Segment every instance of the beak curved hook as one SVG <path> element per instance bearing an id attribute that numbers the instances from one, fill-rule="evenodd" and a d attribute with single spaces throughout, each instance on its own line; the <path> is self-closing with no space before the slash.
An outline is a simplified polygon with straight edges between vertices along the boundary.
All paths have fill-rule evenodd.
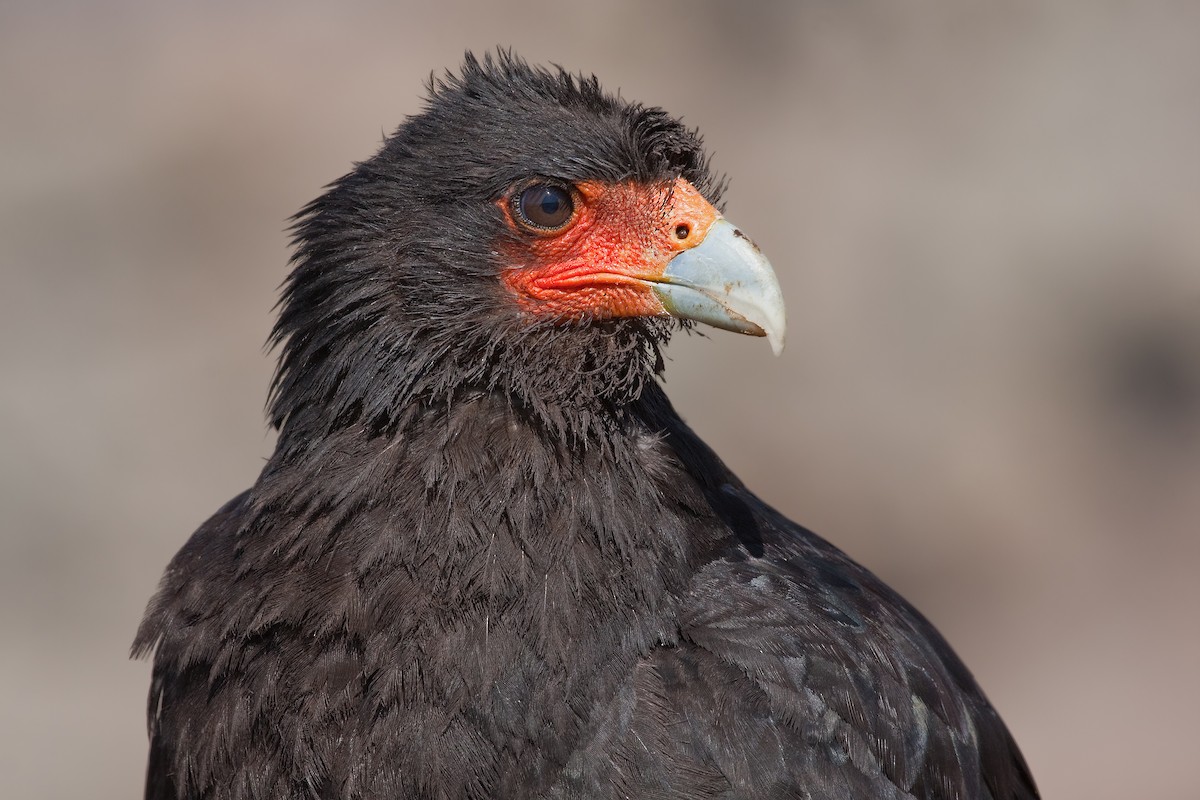
<path id="1" fill-rule="evenodd" d="M 754 243 L 729 221 L 720 218 L 711 226 L 702 242 L 675 255 L 668 263 L 666 270 L 651 286 L 665 310 L 673 316 L 697 321 L 723 329 L 767 338 L 775 355 L 782 353 L 786 332 L 786 315 L 781 289 L 769 262 Z"/>

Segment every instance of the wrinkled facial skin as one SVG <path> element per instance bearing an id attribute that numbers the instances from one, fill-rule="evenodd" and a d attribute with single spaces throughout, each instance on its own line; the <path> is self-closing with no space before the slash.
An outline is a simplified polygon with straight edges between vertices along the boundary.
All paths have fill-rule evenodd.
<path id="1" fill-rule="evenodd" d="M 535 316 L 571 320 L 668 315 L 652 288 L 651 282 L 661 277 L 672 257 L 701 243 L 720 214 L 691 183 L 681 177 L 673 182 L 650 184 L 628 181 L 613 184 L 595 181 L 580 182 L 571 187 L 575 208 L 573 217 L 562 229 L 551 231 L 532 229 L 521 221 L 512 199 L 530 184 L 522 184 L 497 202 L 513 235 L 500 245 L 508 266 L 500 278 L 522 309 Z"/>

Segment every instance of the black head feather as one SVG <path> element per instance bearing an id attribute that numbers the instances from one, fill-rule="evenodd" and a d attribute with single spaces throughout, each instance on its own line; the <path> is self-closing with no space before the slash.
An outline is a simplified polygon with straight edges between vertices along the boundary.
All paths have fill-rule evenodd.
<path id="1" fill-rule="evenodd" d="M 711 175 L 699 135 L 659 109 L 626 102 L 601 90 L 596 78 L 533 67 L 507 52 L 479 60 L 469 54 L 460 73 L 432 80 L 426 109 L 400 126 L 373 158 L 359 164 L 296 216 L 294 270 L 286 281 L 272 341 L 283 349 L 270 400 L 270 417 L 287 442 L 294 430 L 301 440 L 353 422 L 385 429 L 400 425 L 413 406 L 454 402 L 476 392 L 500 392 L 563 436 L 583 438 L 600 420 L 614 420 L 662 366 L 659 349 L 672 324 L 655 318 L 563 323 L 533 319 L 519 310 L 498 279 L 504 264 L 498 247 L 510 233 L 495 202 L 518 183 L 538 175 L 568 181 L 668 181 L 683 176 L 715 203 L 722 187 Z"/>

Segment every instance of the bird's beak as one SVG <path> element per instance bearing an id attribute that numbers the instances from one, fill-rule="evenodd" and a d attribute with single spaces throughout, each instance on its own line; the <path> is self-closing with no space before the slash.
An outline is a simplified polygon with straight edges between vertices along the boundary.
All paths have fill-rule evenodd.
<path id="1" fill-rule="evenodd" d="M 699 244 L 679 252 L 668 262 L 665 271 L 653 281 L 652 289 L 666 311 L 676 317 L 698 321 L 719 328 L 756 336 L 765 336 L 777 356 L 783 351 L 786 328 L 785 309 L 781 290 L 771 265 L 754 243 L 729 221 L 719 217 L 709 228 L 704 238 Z"/>

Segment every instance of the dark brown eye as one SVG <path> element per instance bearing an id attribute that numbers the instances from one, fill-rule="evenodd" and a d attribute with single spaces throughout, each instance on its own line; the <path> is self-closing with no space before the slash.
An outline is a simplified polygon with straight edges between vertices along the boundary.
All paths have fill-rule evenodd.
<path id="1" fill-rule="evenodd" d="M 520 221 L 530 227 L 538 230 L 553 231 L 565 227 L 573 217 L 574 203 L 570 191 L 560 186 L 546 183 L 537 183 L 527 187 L 517 196 L 515 209 Z"/>

